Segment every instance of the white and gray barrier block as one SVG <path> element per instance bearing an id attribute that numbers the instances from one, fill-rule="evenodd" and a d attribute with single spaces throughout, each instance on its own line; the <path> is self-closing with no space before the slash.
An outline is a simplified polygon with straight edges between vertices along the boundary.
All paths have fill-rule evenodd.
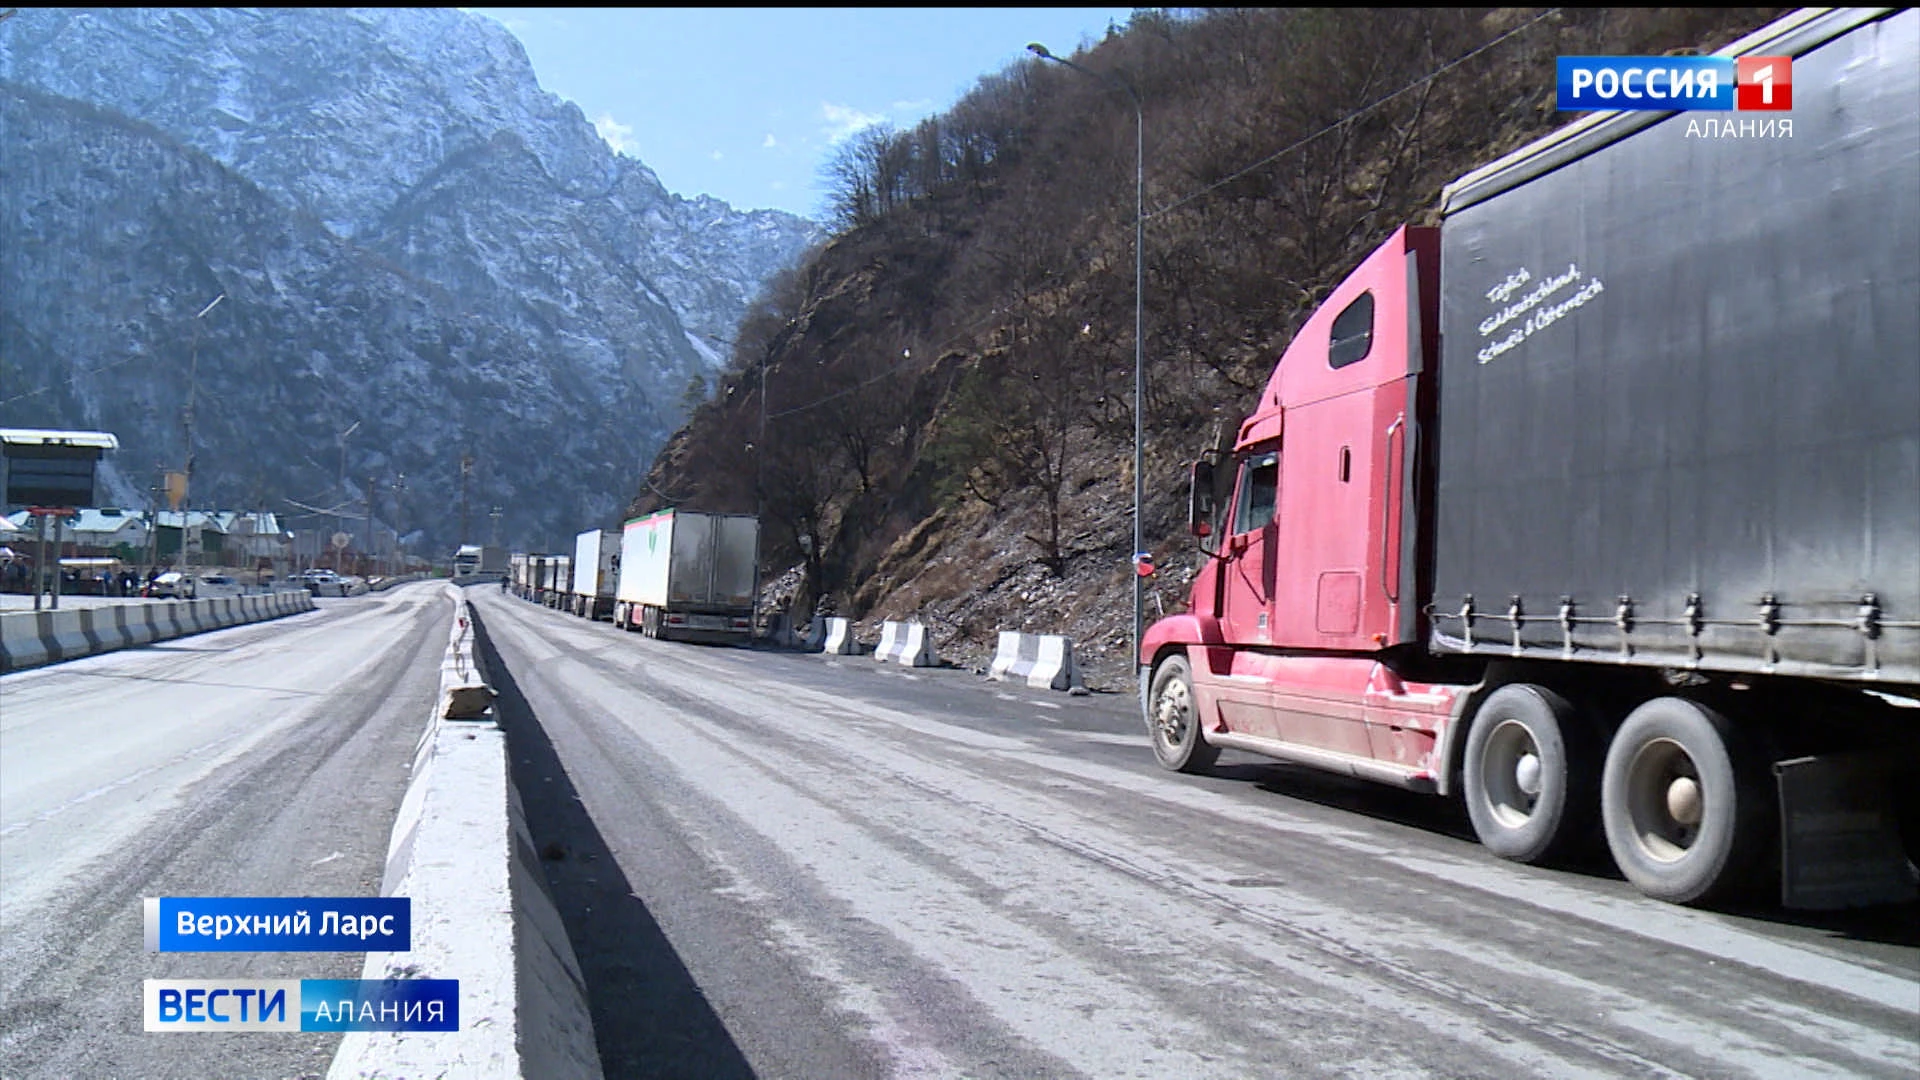
<path id="1" fill-rule="evenodd" d="M 939 664 L 925 625 L 917 622 L 904 623 L 886 620 L 882 625 L 881 641 L 874 654 L 876 661 L 893 662 L 912 667 L 933 667 Z"/>
<path id="2" fill-rule="evenodd" d="M 71 609 L 45 613 L 48 617 L 45 629 L 52 650 L 62 660 L 87 655 L 92 646 L 85 632 L 80 611 Z"/>
<path id="3" fill-rule="evenodd" d="M 1061 635 L 1040 635 L 1003 631 L 998 636 L 996 654 L 989 668 L 989 679 L 1021 682 L 1030 687 L 1071 691 L 1084 689 L 1073 653 L 1071 640 Z"/>
<path id="4" fill-rule="evenodd" d="M 129 647 L 139 647 L 157 640 L 158 635 L 154 620 L 154 605 L 145 604 L 132 607 L 122 607 L 118 609 L 124 614 Z"/>
<path id="5" fill-rule="evenodd" d="M 4 671 L 14 671 L 40 666 L 50 661 L 50 654 L 40 632 L 40 620 L 37 613 L 29 612 L 0 614 L 0 660 L 4 660 Z"/>
<path id="6" fill-rule="evenodd" d="M 878 662 L 885 662 L 899 654 L 903 643 L 905 624 L 887 619 L 882 624 L 880 637 L 871 658 Z"/>
<path id="7" fill-rule="evenodd" d="M 99 651 L 112 651 L 129 647 L 131 640 L 126 628 L 125 607 L 118 605 L 89 609 L 92 634 L 99 642 Z"/>
<path id="8" fill-rule="evenodd" d="M 11 612 L 0 615 L 0 672 L 12 672 L 130 647 L 135 647 L 231 626 L 241 625 L 314 609 L 312 598 L 303 592 L 287 594 L 284 603 L 270 603 L 268 597 L 210 598 L 195 600 L 166 600 L 134 605 L 113 605 L 40 612 Z"/>
<path id="9" fill-rule="evenodd" d="M 858 655 L 861 651 L 860 645 L 855 639 L 851 620 L 840 617 L 831 617 L 826 620 L 826 634 L 822 648 L 824 653 L 831 655 Z"/>
<path id="10" fill-rule="evenodd" d="M 444 699 L 432 712 L 415 754 L 412 777 L 393 829 L 381 894 L 409 897 L 413 913 L 411 952 L 367 954 L 363 978 L 459 977 L 462 1001 L 459 1038 L 437 1033 L 348 1033 L 342 1038 L 327 1080 L 441 1076 L 499 1079 L 603 1080 L 584 983 L 561 920 L 543 884 L 537 856 L 507 764 L 505 735 L 487 712 L 478 723 L 446 719 Z M 485 682 L 474 660 L 470 610 L 452 585 L 456 618 L 442 676 Z"/>

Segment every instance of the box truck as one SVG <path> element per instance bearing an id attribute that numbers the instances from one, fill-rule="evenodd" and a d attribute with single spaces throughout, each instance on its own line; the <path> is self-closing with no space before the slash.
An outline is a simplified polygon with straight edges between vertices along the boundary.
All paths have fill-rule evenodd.
<path id="1" fill-rule="evenodd" d="M 612 617 L 619 561 L 619 536 L 611 530 L 593 529 L 578 534 L 572 562 L 571 609 L 574 614 L 593 620 Z"/>
<path id="2" fill-rule="evenodd" d="M 1533 864 L 1599 844 L 1641 892 L 1681 903 L 1774 886 L 1789 906 L 1835 907 L 1912 898 L 1920 707 L 1920 112 L 1920 11 L 1831 10 L 1790 15 L 1721 54 L 1791 57 L 1790 111 L 1595 113 L 1446 187 L 1438 227 L 1399 229 L 1338 286 L 1289 343 L 1227 456 L 1214 450 L 1194 466 L 1190 524 L 1204 553 L 1185 612 L 1155 622 L 1139 643 L 1140 696 L 1155 751 L 1164 767 L 1196 772 L 1227 748 L 1463 800 L 1477 836 L 1496 855 Z"/>
<path id="3" fill-rule="evenodd" d="M 628 521 L 623 528 L 613 621 L 624 630 L 638 628 L 648 636 L 666 639 L 745 642 L 751 639 L 758 554 L 758 521 L 753 515 L 716 514 L 672 509 Z"/>
<path id="4" fill-rule="evenodd" d="M 541 594 L 538 601 L 545 606 L 558 609 L 566 606 L 571 596 L 571 555 L 551 554 L 544 557 Z"/>

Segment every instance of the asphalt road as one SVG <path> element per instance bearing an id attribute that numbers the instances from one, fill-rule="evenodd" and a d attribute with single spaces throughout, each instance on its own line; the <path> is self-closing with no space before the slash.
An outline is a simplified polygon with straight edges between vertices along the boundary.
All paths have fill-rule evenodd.
<path id="1" fill-rule="evenodd" d="M 1813 919 L 1776 911 L 1703 911 L 1650 902 L 1603 868 L 1541 869 L 1506 864 L 1481 851 L 1451 803 L 1232 756 L 1212 777 L 1186 778 L 1157 769 L 1129 697 L 1015 690 L 962 671 L 907 671 L 871 661 L 654 642 L 487 590 L 473 590 L 526 813 L 587 981 L 608 1077 L 1521 1077 L 1911 1077 L 1920 1072 L 1920 907 Z"/>
<path id="2" fill-rule="evenodd" d="M 0 677 L 0 1077 L 319 1077 L 325 1074 L 340 1036 L 316 1034 L 146 1034 L 142 1029 L 143 978 L 358 978 L 362 953 L 145 953 L 142 898 L 168 896 L 375 896 L 415 742 L 432 707 L 451 614 L 441 587 L 412 585 L 379 595 L 320 601 L 317 611 Z"/>

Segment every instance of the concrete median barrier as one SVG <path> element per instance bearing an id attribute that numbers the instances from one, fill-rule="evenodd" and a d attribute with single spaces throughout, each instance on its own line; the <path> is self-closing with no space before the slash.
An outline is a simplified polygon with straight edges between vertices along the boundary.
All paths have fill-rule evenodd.
<path id="1" fill-rule="evenodd" d="M 507 764 L 505 736 L 489 708 L 470 719 L 449 719 L 447 688 L 479 685 L 492 697 L 474 653 L 471 610 L 450 585 L 456 617 L 442 666 L 443 691 L 416 746 L 411 779 L 393 829 L 380 893 L 412 900 L 412 949 L 406 953 L 368 953 L 362 975 L 368 979 L 408 978 L 440 973 L 459 976 L 461 997 L 460 1038 L 433 1033 L 350 1033 L 342 1037 L 327 1080 L 425 1076 L 603 1080 L 583 976 L 547 887 Z"/>
<path id="2" fill-rule="evenodd" d="M 64 660 L 87 655 L 93 650 L 93 644 L 86 635 L 80 611 L 69 609 L 42 613 L 47 618 L 46 633 L 50 646 L 50 650 L 56 654 L 55 659 Z"/>
<path id="3" fill-rule="evenodd" d="M 0 671 L 10 672 L 39 666 L 49 662 L 50 652 L 42 636 L 39 613 L 30 612 L 0 613 Z"/>
<path id="4" fill-rule="evenodd" d="M 192 625 L 184 605 L 178 601 L 168 601 L 154 605 L 158 621 L 157 625 L 163 625 L 166 631 L 165 636 L 170 639 L 184 636 L 192 632 Z"/>
<path id="5" fill-rule="evenodd" d="M 129 647 L 139 647 L 153 642 L 157 637 L 154 621 L 154 605 L 150 604 L 120 606 L 116 609 L 122 613 Z"/>
<path id="6" fill-rule="evenodd" d="M 87 609 L 89 636 L 97 642 L 96 651 L 113 651 L 128 647 L 131 643 L 125 627 L 125 608 L 119 605 L 110 605 L 105 607 Z"/>
<path id="7" fill-rule="evenodd" d="M 203 632 L 264 621 L 315 609 L 311 597 L 304 593 L 278 593 L 271 596 L 208 598 L 197 600 L 164 600 L 37 612 L 0 613 L 0 673 L 13 672 L 115 650 L 133 648 Z"/>

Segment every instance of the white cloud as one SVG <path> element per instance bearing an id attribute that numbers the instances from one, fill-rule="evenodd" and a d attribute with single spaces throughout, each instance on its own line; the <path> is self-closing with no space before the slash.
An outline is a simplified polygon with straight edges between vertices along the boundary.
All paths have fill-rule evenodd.
<path id="1" fill-rule="evenodd" d="M 838 144 L 863 129 L 886 120 L 886 115 L 864 113 L 851 106 L 822 103 L 821 116 L 825 123 L 824 131 L 830 144 Z"/>
<path id="2" fill-rule="evenodd" d="M 763 148 L 775 148 L 778 144 L 774 135 L 770 133 L 765 136 L 762 145 Z"/>
<path id="3" fill-rule="evenodd" d="M 595 121 L 595 127 L 598 134 L 616 154 L 626 154 L 634 147 L 631 139 L 634 129 L 630 126 L 618 123 L 610 113 L 603 112 Z"/>
<path id="4" fill-rule="evenodd" d="M 711 152 L 710 156 L 712 160 L 717 161 L 723 160 L 724 156 L 722 152 L 717 149 Z"/>

